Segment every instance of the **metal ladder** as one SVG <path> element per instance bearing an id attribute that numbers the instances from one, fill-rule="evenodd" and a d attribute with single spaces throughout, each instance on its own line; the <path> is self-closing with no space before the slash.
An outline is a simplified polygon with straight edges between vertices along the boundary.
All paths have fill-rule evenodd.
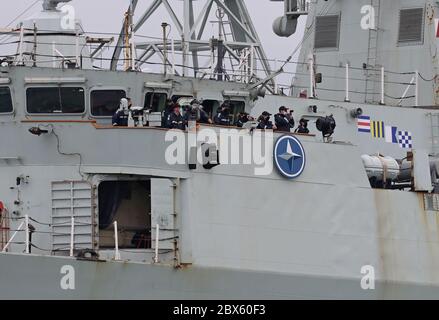
<path id="1" fill-rule="evenodd" d="M 365 101 L 367 103 L 375 103 L 376 89 L 376 84 L 378 81 L 380 74 L 377 70 L 379 66 L 377 65 L 378 43 L 379 34 L 379 30 L 380 8 L 381 0 L 371 0 L 371 5 L 375 11 L 375 29 L 369 29 L 368 47 L 366 72 L 365 74 L 366 78 Z"/>

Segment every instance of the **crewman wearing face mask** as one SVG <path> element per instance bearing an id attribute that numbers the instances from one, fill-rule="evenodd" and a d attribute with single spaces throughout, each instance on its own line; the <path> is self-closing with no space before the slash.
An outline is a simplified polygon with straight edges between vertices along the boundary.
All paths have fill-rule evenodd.
<path id="1" fill-rule="evenodd" d="M 129 104 L 128 99 L 124 98 L 123 97 L 120 101 L 120 106 L 113 116 L 112 121 L 113 126 L 128 126 L 129 110 Z"/>

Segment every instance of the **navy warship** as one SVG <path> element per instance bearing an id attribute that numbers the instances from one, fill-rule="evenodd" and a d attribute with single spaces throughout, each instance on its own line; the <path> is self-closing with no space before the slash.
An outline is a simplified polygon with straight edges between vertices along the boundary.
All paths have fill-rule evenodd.
<path id="1" fill-rule="evenodd" d="M 284 0 L 284 10 L 273 23 L 274 34 L 284 38 L 285 60 L 268 58 L 244 0 L 151 0 L 147 11 L 138 13 L 138 0 L 132 0 L 124 16 L 120 34 L 87 31 L 73 14 L 74 0 L 44 0 L 42 11 L 1 32 L 0 105 L 0 299 L 435 299 L 439 298 L 439 164 L 438 1 L 426 0 L 326 0 Z M 250 121 L 241 128 L 196 123 L 196 117 L 189 117 L 187 130 L 162 128 L 162 116 L 170 98 L 182 107 L 198 101 L 212 118 L 226 101 L 232 124 L 243 111 L 257 119 L 260 114 L 275 114 L 282 105 L 292 110 L 294 119 L 308 124 L 308 134 L 258 128 L 258 121 Z M 113 114 L 124 110 L 129 118 L 126 126 L 113 126 Z M 159 9 L 168 14 L 161 25 L 151 25 L 151 16 Z M 306 28 L 297 49 L 291 38 L 303 21 Z M 155 37 L 140 34 L 143 25 L 159 32 Z M 134 104 L 128 111 L 124 102 L 128 96 Z M 214 35 L 205 31 L 207 24 L 213 23 Z"/>

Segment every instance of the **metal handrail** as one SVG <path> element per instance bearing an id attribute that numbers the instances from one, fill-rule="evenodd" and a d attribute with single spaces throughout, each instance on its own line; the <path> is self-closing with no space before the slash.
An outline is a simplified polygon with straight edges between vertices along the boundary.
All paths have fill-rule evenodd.
<path id="1" fill-rule="evenodd" d="M 5 246 L 2 251 L 2 252 L 6 252 L 6 251 L 8 248 L 10 244 L 14 240 L 15 236 L 19 233 L 17 232 L 24 231 L 20 229 L 23 227 L 23 226 L 25 222 L 23 220 L 19 226 Z M 28 246 L 27 247 L 28 249 Z"/>

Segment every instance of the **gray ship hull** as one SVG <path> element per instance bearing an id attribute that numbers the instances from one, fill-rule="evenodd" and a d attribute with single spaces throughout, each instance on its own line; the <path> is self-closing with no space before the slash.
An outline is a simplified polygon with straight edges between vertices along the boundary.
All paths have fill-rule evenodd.
<path id="1" fill-rule="evenodd" d="M 59 257 L 13 254 L 0 254 L 0 299 L 24 299 L 28 300 L 57 299 L 146 299 L 150 300 L 167 299 L 230 299 L 234 300 L 245 299 L 392 299 L 437 299 L 439 295 L 439 287 L 417 284 L 386 282 L 376 281 L 375 290 L 361 290 L 360 279 L 347 279 L 294 274 L 265 273 L 214 268 L 187 267 L 179 269 L 166 266 L 138 264 L 129 262 L 97 261 L 85 261 Z M 66 265 L 74 268 L 74 289 L 62 289 L 61 283 L 64 276 L 60 271 Z"/>

